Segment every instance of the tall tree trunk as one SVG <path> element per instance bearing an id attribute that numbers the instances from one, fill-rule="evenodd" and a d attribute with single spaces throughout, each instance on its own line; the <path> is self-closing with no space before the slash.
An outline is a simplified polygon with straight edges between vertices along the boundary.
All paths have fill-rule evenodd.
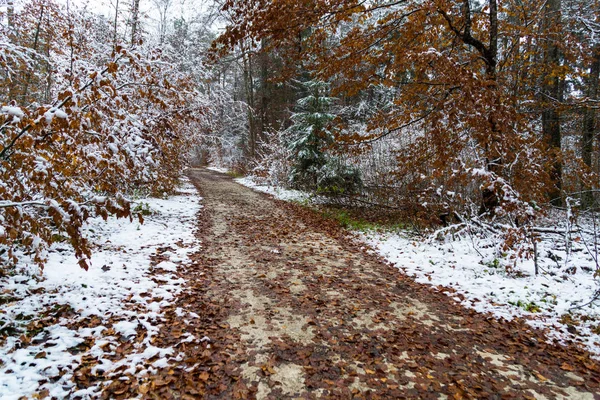
<path id="1" fill-rule="evenodd" d="M 252 68 L 252 61 L 251 52 L 243 47 L 242 50 L 244 54 L 243 58 L 244 68 L 244 77 L 246 93 L 246 98 L 248 105 L 249 138 L 248 149 L 248 154 L 252 159 L 256 153 L 256 126 L 254 114 L 255 107 Z"/>
<path id="2" fill-rule="evenodd" d="M 139 39 L 139 33 L 138 35 L 139 25 L 139 4 L 140 0 L 132 0 L 131 23 L 131 45 L 134 46 L 138 43 Z"/>
<path id="3" fill-rule="evenodd" d="M 10 28 L 11 27 L 13 26 L 14 14 L 14 0 L 9 0 L 7 6 L 7 24 Z"/>
<path id="4" fill-rule="evenodd" d="M 38 49 L 39 37 L 40 33 L 41 25 L 43 21 L 45 8 L 44 9 L 44 4 L 41 4 L 40 9 L 40 14 L 37 21 L 35 34 L 34 38 L 33 49 L 36 53 Z M 28 69 L 25 80 L 23 89 L 21 95 L 21 99 L 23 104 L 27 104 L 27 98 L 29 94 L 29 86 L 31 82 L 32 76 L 32 71 Z"/>
<path id="5" fill-rule="evenodd" d="M 73 84 L 74 76 L 74 65 L 75 61 L 74 52 L 75 51 L 74 46 L 73 34 L 74 30 L 73 21 L 71 17 L 71 14 L 69 0 L 67 0 L 67 7 L 68 19 L 69 29 L 68 33 L 69 49 L 69 61 L 70 63 L 69 82 L 71 86 Z"/>
<path id="6" fill-rule="evenodd" d="M 46 77 L 47 75 L 44 97 L 44 102 L 49 102 L 51 97 L 51 91 L 53 84 L 53 80 L 52 67 L 50 63 L 51 57 L 51 45 L 52 37 L 49 31 L 48 33 L 47 31 L 45 47 L 46 61 L 45 60 L 46 68 Z M 46 13 L 46 26 L 51 26 L 52 22 L 50 19 L 50 13 Z"/>
<path id="7" fill-rule="evenodd" d="M 117 42 L 117 32 L 118 20 L 119 0 L 116 0 L 115 11 L 113 37 L 113 47 L 116 48 Z"/>
<path id="8" fill-rule="evenodd" d="M 591 107 L 587 107 L 584 111 L 582 139 L 582 159 L 588 167 L 592 167 L 592 161 L 593 148 L 596 131 L 596 109 Z M 600 68 L 600 45 L 595 45 L 593 52 L 593 58 L 590 70 L 590 74 L 587 81 L 587 97 L 590 99 L 597 99 L 599 94 Z M 582 199 L 582 205 L 587 208 L 593 206 L 594 202 L 594 197 L 591 191 L 592 187 L 585 187 Z"/>
<path id="9" fill-rule="evenodd" d="M 269 120 L 268 116 L 272 114 L 269 109 L 269 103 L 272 98 L 272 94 L 269 89 L 270 89 L 268 67 L 269 59 L 269 55 L 265 49 L 265 42 L 264 38 L 261 42 L 261 50 L 259 58 L 260 68 L 260 93 L 258 94 L 260 97 L 260 105 L 261 109 L 260 118 L 260 124 L 258 132 L 261 139 L 265 139 L 265 133 L 269 124 L 268 120 Z"/>
<path id="10" fill-rule="evenodd" d="M 488 119 L 490 129 L 491 139 L 487 144 L 486 153 L 486 169 L 498 176 L 501 176 L 503 167 L 502 144 L 502 130 L 497 121 L 497 116 L 495 110 L 500 107 L 500 101 L 498 93 L 497 80 L 498 27 L 498 9 L 496 0 L 490 0 L 489 25 L 490 23 L 489 36 L 489 43 L 486 49 L 484 45 L 482 54 L 486 62 L 486 74 L 488 79 L 491 83 L 488 90 L 493 90 L 495 95 L 494 109 L 490 111 Z M 480 214 L 487 213 L 494 214 L 496 208 L 499 204 L 498 194 L 494 191 L 487 188 L 482 189 L 482 203 L 480 209 Z M 464 1 L 468 4 L 468 0 Z"/>
<path id="11" fill-rule="evenodd" d="M 551 73 L 549 77 L 545 77 L 542 86 L 542 103 L 544 107 L 542 111 L 542 129 L 545 140 L 552 151 L 559 157 L 561 150 L 561 139 L 560 112 L 558 108 L 558 104 L 561 100 L 563 96 L 563 87 L 560 76 L 555 73 Z M 560 38 L 561 0 L 547 0 L 545 4 L 544 13 L 543 33 L 546 43 L 544 50 L 544 64 L 548 66 L 552 71 L 560 66 L 561 60 L 560 50 L 558 44 Z M 561 161 L 557 159 L 551 172 L 551 177 L 553 186 L 550 190 L 548 194 L 554 205 L 562 205 L 561 193 L 562 185 L 562 165 Z"/>
<path id="12" fill-rule="evenodd" d="M 488 90 L 494 91 L 495 100 L 493 109 L 489 111 L 488 119 L 489 129 L 489 137 L 481 144 L 485 148 L 486 166 L 487 170 L 497 175 L 501 175 L 503 162 L 502 157 L 502 128 L 498 124 L 496 111 L 500 106 L 500 100 L 498 95 L 497 78 L 498 28 L 498 9 L 497 0 L 489 0 L 489 15 L 488 19 L 489 25 L 487 43 L 473 36 L 472 27 L 472 13 L 470 0 L 463 0 L 462 9 L 462 21 L 459 26 L 443 8 L 440 12 L 447 22 L 449 27 L 463 43 L 475 49 L 480 55 L 486 65 L 486 78 L 488 82 Z M 482 201 L 480 209 L 480 214 L 488 213 L 492 215 L 499 204 L 498 197 L 494 190 L 485 187 L 482 191 Z"/>

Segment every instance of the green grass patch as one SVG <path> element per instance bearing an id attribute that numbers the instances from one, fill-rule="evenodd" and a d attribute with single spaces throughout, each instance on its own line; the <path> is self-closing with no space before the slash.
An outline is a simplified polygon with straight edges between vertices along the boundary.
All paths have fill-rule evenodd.
<path id="1" fill-rule="evenodd" d="M 335 220 L 343 227 L 347 229 L 361 231 L 361 232 L 378 231 L 396 231 L 403 230 L 407 228 L 405 224 L 397 222 L 395 223 L 383 223 L 371 221 L 352 214 L 352 213 L 347 210 L 334 208 L 328 208 L 320 211 L 321 215 L 326 218 Z"/>
<path id="2" fill-rule="evenodd" d="M 530 302 L 526 302 L 519 300 L 515 302 L 513 301 L 508 301 L 508 303 L 514 306 L 519 307 L 526 311 L 533 313 L 536 313 L 541 312 L 541 308 L 532 301 Z"/>
<path id="3" fill-rule="evenodd" d="M 149 204 L 145 202 L 140 202 L 132 209 L 133 213 L 138 214 L 142 214 L 143 216 L 147 216 L 153 214 L 153 212 Z"/>
<path id="4" fill-rule="evenodd" d="M 239 178 L 243 178 L 244 176 L 243 174 L 233 171 L 228 171 L 226 174 L 231 177 L 235 179 Z"/>

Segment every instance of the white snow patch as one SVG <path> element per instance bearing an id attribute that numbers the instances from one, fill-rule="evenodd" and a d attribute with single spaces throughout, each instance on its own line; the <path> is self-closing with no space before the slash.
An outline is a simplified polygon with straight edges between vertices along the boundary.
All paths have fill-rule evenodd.
<path id="1" fill-rule="evenodd" d="M 24 117 L 25 115 L 21 108 L 13 106 L 2 106 L 0 109 L 0 113 L 12 116 L 20 119 Z"/>
<path id="2" fill-rule="evenodd" d="M 241 178 L 235 179 L 235 182 L 252 189 L 258 191 L 269 194 L 280 200 L 289 201 L 303 202 L 311 200 L 312 196 L 308 193 L 296 190 L 286 189 L 274 186 L 264 185 L 258 184 L 250 177 Z"/>
<path id="3" fill-rule="evenodd" d="M 36 267 L 32 261 L 23 256 L 14 276 L 0 278 L 1 294 L 9 293 L 14 299 L 0 306 L 0 327 L 10 326 L 22 331 L 30 318 L 36 321 L 41 313 L 66 311 L 58 316 L 58 322 L 45 328 L 26 346 L 19 339 L 20 333 L 9 337 L 0 347 L 0 399 L 30 398 L 46 388 L 56 398 L 89 397 L 100 391 L 99 386 L 77 391 L 71 379 L 84 354 L 91 355 L 100 361 L 96 368 L 109 373 L 123 364 L 133 371 L 147 359 L 160 356 L 153 364 L 154 368 L 165 367 L 174 349 L 160 349 L 150 344 L 159 329 L 162 308 L 172 303 L 175 297 L 183 288 L 185 281 L 174 274 L 181 265 L 189 262 L 188 256 L 200 249 L 194 234 L 201 199 L 187 180 L 178 195 L 165 199 L 144 199 L 153 212 L 145 218 L 144 225 L 125 219 L 109 218 L 106 222 L 99 218 L 91 219 L 84 231 L 89 240 L 97 245 L 93 252 L 89 272 L 81 269 L 71 248 L 61 243 L 52 246 L 46 266 L 42 274 L 35 275 Z M 134 344 L 135 351 L 119 362 L 112 362 L 104 358 L 118 338 L 104 335 L 108 328 L 125 337 L 135 336 L 140 329 L 145 331 L 144 341 Z M 77 328 L 76 323 L 87 317 L 101 318 L 101 325 L 95 328 Z M 96 341 L 89 351 L 79 353 L 72 349 L 90 338 Z M 159 247 L 162 255 L 170 258 L 154 268 L 149 257 L 157 254 Z M 136 304 L 136 312 L 126 305 Z"/>
<path id="4" fill-rule="evenodd" d="M 214 166 L 210 166 L 206 169 L 213 171 L 221 173 L 225 173 L 229 172 L 228 169 L 222 167 Z"/>
<path id="5" fill-rule="evenodd" d="M 129 338 L 131 336 L 136 336 L 137 332 L 135 331 L 139 324 L 137 321 L 133 322 L 129 321 L 121 321 L 114 324 L 113 323 L 113 328 L 122 335 Z"/>

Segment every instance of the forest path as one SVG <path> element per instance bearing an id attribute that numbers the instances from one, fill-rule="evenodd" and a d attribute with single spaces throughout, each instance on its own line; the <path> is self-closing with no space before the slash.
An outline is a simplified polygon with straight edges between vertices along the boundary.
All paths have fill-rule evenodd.
<path id="1" fill-rule="evenodd" d="M 299 206 L 278 201 L 233 182 L 228 176 L 203 169 L 193 169 L 187 173 L 204 198 L 199 236 L 204 248 L 186 274 L 191 289 L 180 305 L 201 318 L 183 329 L 206 337 L 204 341 L 178 348 L 187 355 L 183 362 L 187 372 L 174 372 L 178 379 L 167 380 L 169 397 L 242 398 L 274 399 L 293 398 L 549 398 L 593 399 L 600 382 L 598 367 L 584 351 L 545 344 L 543 337 L 521 322 L 502 322 L 461 307 L 437 289 L 416 283 L 365 250 L 334 224 Z"/>

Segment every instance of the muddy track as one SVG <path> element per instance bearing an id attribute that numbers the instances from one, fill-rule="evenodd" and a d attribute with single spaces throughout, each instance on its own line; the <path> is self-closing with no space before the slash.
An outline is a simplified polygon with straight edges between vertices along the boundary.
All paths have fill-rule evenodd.
<path id="1" fill-rule="evenodd" d="M 190 291 L 179 300 L 179 307 L 198 315 L 196 319 L 185 321 L 171 313 L 174 323 L 166 326 L 162 345 L 168 345 L 173 331 L 187 331 L 205 339 L 177 347 L 184 355 L 178 367 L 159 372 L 152 387 L 158 397 L 187 398 L 246 398 L 269 399 L 302 398 L 549 398 L 594 399 L 599 391 L 600 373 L 597 365 L 583 350 L 546 345 L 544 337 L 521 322 L 504 322 L 463 308 L 437 289 L 416 283 L 362 248 L 342 230 L 302 207 L 277 201 L 234 183 L 228 176 L 197 168 L 188 174 L 204 198 L 200 233 L 203 249 L 185 275 L 190 283 Z"/>

